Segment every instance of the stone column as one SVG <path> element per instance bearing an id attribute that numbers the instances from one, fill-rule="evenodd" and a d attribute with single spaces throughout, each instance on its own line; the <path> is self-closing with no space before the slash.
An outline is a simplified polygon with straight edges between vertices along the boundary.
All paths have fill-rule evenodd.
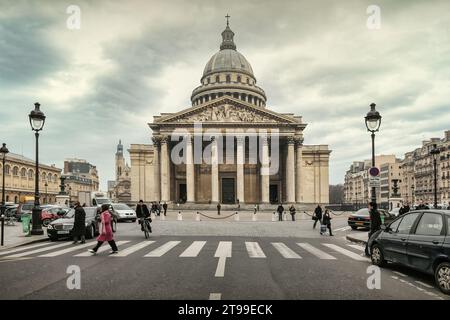
<path id="1" fill-rule="evenodd" d="M 302 154 L 303 146 L 303 138 L 299 137 L 295 139 L 296 145 L 296 202 L 299 203 L 303 202 L 302 186 L 301 181 L 303 166 Z"/>
<path id="2" fill-rule="evenodd" d="M 295 193 L 295 165 L 294 142 L 294 138 L 290 135 L 287 139 L 287 150 L 286 173 L 286 199 L 287 203 L 294 203 L 296 194 Z"/>
<path id="3" fill-rule="evenodd" d="M 268 137 L 263 137 L 264 138 L 260 139 L 261 143 L 262 151 L 261 168 L 260 166 L 261 174 L 261 202 L 264 203 L 269 203 L 270 201 L 269 195 L 270 185 L 270 177 L 269 172 L 270 168 L 269 157 L 269 150 L 268 145 L 269 141 Z"/>
<path id="4" fill-rule="evenodd" d="M 237 170 L 236 176 L 237 174 L 237 199 L 239 199 L 239 203 L 241 204 L 245 203 L 244 179 L 244 165 L 245 161 L 244 144 L 244 140 L 245 138 L 241 136 L 236 137 L 237 145 L 237 162 L 236 166 Z"/>
<path id="5" fill-rule="evenodd" d="M 186 156 L 186 178 L 187 198 L 187 202 L 195 202 L 195 174 L 193 156 L 193 139 L 192 135 L 187 137 Z"/>
<path id="6" fill-rule="evenodd" d="M 219 202 L 219 174 L 218 155 L 217 144 L 217 140 L 215 137 L 212 139 L 211 156 L 211 195 L 212 193 L 211 201 L 213 204 Z"/>
<path id="7" fill-rule="evenodd" d="M 169 136 L 164 136 L 161 140 L 161 201 L 170 201 L 170 166 L 169 143 Z"/>
<path id="8" fill-rule="evenodd" d="M 154 161 L 153 159 L 154 167 L 154 173 L 153 180 L 154 180 L 153 184 L 155 192 L 155 200 L 160 202 L 161 198 L 161 186 L 160 165 L 160 147 L 161 137 L 157 136 L 153 136 L 152 139 L 154 147 Z"/>

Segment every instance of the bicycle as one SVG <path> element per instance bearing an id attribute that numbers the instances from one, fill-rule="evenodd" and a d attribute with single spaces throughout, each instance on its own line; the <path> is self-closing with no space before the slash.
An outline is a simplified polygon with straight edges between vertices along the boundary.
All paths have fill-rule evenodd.
<path id="1" fill-rule="evenodd" d="M 139 221 L 143 231 L 146 239 L 148 239 L 152 231 L 150 223 L 151 223 L 151 218 L 140 218 Z"/>

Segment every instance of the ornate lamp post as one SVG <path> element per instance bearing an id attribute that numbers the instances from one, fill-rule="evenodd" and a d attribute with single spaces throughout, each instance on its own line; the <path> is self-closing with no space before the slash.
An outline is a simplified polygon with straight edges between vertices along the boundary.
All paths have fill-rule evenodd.
<path id="1" fill-rule="evenodd" d="M 31 235 L 42 235 L 43 233 L 41 221 L 41 211 L 39 199 L 39 153 L 39 132 L 43 129 L 45 122 L 46 118 L 44 114 L 40 109 L 40 104 L 35 102 L 35 109 L 30 112 L 29 117 L 30 124 L 32 129 L 35 133 L 36 141 L 36 155 L 35 194 L 35 198 L 34 207 L 32 211 L 32 226 Z"/>
<path id="2" fill-rule="evenodd" d="M 435 145 L 434 143 L 433 148 L 430 152 L 433 158 L 434 174 L 434 208 L 437 209 L 437 159 L 440 153 L 440 150 L 438 149 L 436 143 Z"/>
<path id="3" fill-rule="evenodd" d="M 412 205 L 416 204 L 415 203 L 415 186 L 413 185 L 411 185 L 411 197 Z"/>
<path id="4" fill-rule="evenodd" d="M 5 143 L 4 142 L 1 149 L 0 147 L 0 154 L 2 154 L 2 171 L 3 169 L 2 176 L 2 196 L 1 217 L 1 246 L 5 245 L 4 244 L 4 227 L 5 211 L 6 207 L 5 198 L 5 174 L 6 172 L 5 168 L 6 154 L 10 152 L 7 148 Z"/>
<path id="5" fill-rule="evenodd" d="M 377 104 L 373 103 L 370 105 L 371 109 L 367 114 L 365 118 L 365 123 L 368 131 L 371 132 L 372 144 L 372 167 L 375 167 L 375 132 L 379 131 L 379 130 L 381 123 L 381 118 L 382 118 L 378 111 L 375 110 L 376 105 Z M 372 186 L 371 197 L 371 202 L 373 202 L 376 206 L 376 188 Z"/>
<path id="6" fill-rule="evenodd" d="M 45 203 L 48 203 L 48 184 L 46 180 L 44 187 L 45 185 Z"/>

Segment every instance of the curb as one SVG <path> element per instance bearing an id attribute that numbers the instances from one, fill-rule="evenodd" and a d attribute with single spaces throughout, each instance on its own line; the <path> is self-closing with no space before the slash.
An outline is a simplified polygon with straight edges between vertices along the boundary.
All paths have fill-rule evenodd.
<path id="1" fill-rule="evenodd" d="M 5 249 L 15 248 L 32 244 L 37 243 L 48 241 L 51 239 L 47 237 L 46 238 L 34 239 L 30 239 L 30 241 L 25 242 L 18 244 L 13 244 L 9 246 L 4 246 L 2 249 L 4 248 Z"/>
<path id="2" fill-rule="evenodd" d="M 359 239 L 350 235 L 348 235 L 347 234 L 346 239 L 352 242 L 359 243 L 366 245 L 367 241 L 365 240 Z"/>

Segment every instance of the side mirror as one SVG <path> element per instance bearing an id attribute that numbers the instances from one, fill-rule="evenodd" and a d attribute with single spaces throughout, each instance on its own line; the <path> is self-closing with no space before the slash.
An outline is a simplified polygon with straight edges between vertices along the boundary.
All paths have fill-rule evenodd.
<path id="1" fill-rule="evenodd" d="M 389 228 L 385 225 L 383 223 L 380 228 L 382 229 L 380 230 L 387 231 L 388 231 Z"/>

